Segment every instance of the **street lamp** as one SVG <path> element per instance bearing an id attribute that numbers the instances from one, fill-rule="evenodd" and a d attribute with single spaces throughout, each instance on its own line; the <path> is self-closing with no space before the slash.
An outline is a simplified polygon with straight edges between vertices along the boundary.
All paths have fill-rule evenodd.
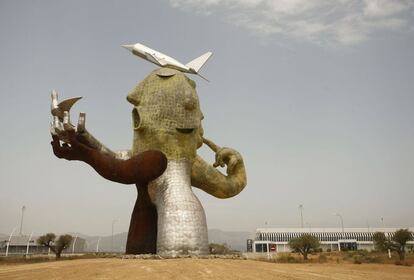
<path id="1" fill-rule="evenodd" d="M 73 242 L 72 250 L 72 254 L 74 254 L 75 249 L 75 245 L 78 237 L 78 234 L 77 234 Z"/>
<path id="2" fill-rule="evenodd" d="M 311 224 L 310 223 L 306 223 L 307 228 L 308 226 L 309 232 L 311 232 Z"/>
<path id="3" fill-rule="evenodd" d="M 33 236 L 33 230 L 30 235 L 27 243 L 26 252 L 26 258 L 28 256 L 29 252 L 29 248 L 32 236 Z"/>
<path id="4" fill-rule="evenodd" d="M 7 257 L 8 256 L 9 246 L 10 245 L 13 234 L 16 228 L 13 228 L 13 229 L 10 235 L 7 243 L 6 252 L 5 256 Z"/>
<path id="5" fill-rule="evenodd" d="M 119 219 L 114 219 L 112 222 L 112 226 L 111 241 L 111 252 L 113 252 L 113 241 L 114 229 L 114 225 L 118 220 Z"/>
<path id="6" fill-rule="evenodd" d="M 96 253 L 99 253 L 99 242 L 100 244 L 101 237 L 99 237 L 97 243 L 96 249 Z"/>
<path id="7" fill-rule="evenodd" d="M 342 232 L 344 235 L 344 230 L 343 217 L 338 213 L 334 213 L 332 214 L 339 217 L 341 221 Z"/>
<path id="8" fill-rule="evenodd" d="M 26 208 L 24 205 L 22 208 L 21 220 L 20 225 L 20 230 L 19 235 L 22 236 L 23 222 L 24 217 L 24 213 L 26 209 Z"/>
<path id="9" fill-rule="evenodd" d="M 303 206 L 301 203 L 299 206 L 301 221 L 301 228 L 303 228 Z"/>

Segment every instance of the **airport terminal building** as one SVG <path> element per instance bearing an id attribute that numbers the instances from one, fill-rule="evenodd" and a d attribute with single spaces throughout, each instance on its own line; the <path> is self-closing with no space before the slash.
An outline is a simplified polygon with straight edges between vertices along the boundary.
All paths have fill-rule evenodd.
<path id="1" fill-rule="evenodd" d="M 288 243 L 291 239 L 299 237 L 304 234 L 311 234 L 319 239 L 323 251 L 332 250 L 330 251 L 353 250 L 373 250 L 374 248 L 373 236 L 375 232 L 384 232 L 386 236 L 392 236 L 395 232 L 402 228 L 258 228 L 256 231 L 255 240 L 248 240 L 247 245 L 247 250 L 251 252 L 260 253 L 290 252 L 291 250 Z M 409 241 L 407 244 L 408 249 L 414 247 L 414 241 Z M 414 228 L 410 227 L 409 230 L 413 232 Z"/>

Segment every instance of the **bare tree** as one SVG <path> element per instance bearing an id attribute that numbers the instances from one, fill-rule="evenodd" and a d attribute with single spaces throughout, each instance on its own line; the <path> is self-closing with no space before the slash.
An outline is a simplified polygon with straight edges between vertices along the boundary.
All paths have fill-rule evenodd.
<path id="1" fill-rule="evenodd" d="M 41 236 L 37 239 L 37 243 L 40 245 L 46 246 L 46 247 L 50 248 L 50 250 L 54 252 L 56 256 L 56 259 L 59 259 L 61 257 L 61 253 L 64 249 L 68 248 L 73 238 L 72 236 L 68 234 L 62 235 L 56 240 L 56 235 L 53 233 L 48 233 L 46 234 Z"/>

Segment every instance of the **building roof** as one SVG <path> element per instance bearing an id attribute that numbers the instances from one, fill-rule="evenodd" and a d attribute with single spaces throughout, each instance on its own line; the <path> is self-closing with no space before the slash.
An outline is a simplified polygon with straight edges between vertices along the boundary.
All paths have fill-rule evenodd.
<path id="1" fill-rule="evenodd" d="M 9 246 L 27 246 L 28 240 L 29 240 L 29 236 L 25 235 L 20 235 L 22 236 L 12 236 Z M 37 237 L 33 237 L 32 235 L 30 245 L 31 246 L 37 245 L 36 242 Z M 0 242 L 2 243 L 6 243 L 7 245 L 8 239 L 9 238 L 3 238 Z"/>
<path id="2" fill-rule="evenodd" d="M 344 232 L 348 233 L 361 232 L 365 233 L 368 232 L 394 232 L 402 228 L 373 228 L 369 227 L 359 228 L 349 228 L 345 227 L 342 229 L 341 227 L 329 228 L 320 228 L 304 227 L 302 228 L 258 228 L 257 227 L 256 232 L 268 233 L 277 233 L 281 232 L 288 233 L 298 233 L 321 232 L 325 232 L 336 233 L 336 232 L 340 233 Z M 414 227 L 408 227 L 408 230 L 412 232 L 414 231 Z M 407 227 L 402 227 L 405 228 Z"/>

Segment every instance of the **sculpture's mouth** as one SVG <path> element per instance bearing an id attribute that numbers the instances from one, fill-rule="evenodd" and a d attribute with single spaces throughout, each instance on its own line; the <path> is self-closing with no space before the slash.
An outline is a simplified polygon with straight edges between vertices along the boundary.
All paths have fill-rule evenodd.
<path id="1" fill-rule="evenodd" d="M 177 131 L 181 133 L 188 134 L 192 133 L 194 130 L 194 128 L 176 128 Z"/>

